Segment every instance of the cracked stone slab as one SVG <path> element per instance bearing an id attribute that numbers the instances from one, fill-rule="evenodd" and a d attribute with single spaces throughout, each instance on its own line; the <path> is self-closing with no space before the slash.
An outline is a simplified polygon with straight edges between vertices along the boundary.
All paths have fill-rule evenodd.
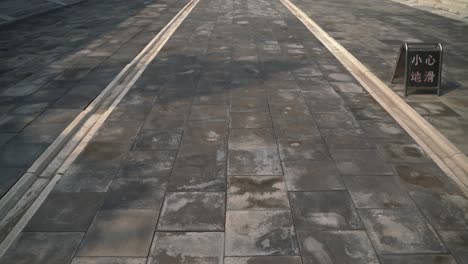
<path id="1" fill-rule="evenodd" d="M 313 264 L 317 263 L 322 264 L 334 263 L 379 264 L 379 261 L 371 243 L 366 235 L 365 231 L 357 230 L 347 230 L 343 231 L 311 231 L 307 232 L 303 231 L 298 231 L 298 235 L 303 263 L 306 264 Z"/>
<path id="2" fill-rule="evenodd" d="M 227 205 L 227 210 L 273 210 L 288 209 L 289 205 L 286 188 L 283 178 L 281 177 L 253 176 L 254 177 L 246 176 L 234 176 L 228 178 Z"/>
<path id="3" fill-rule="evenodd" d="M 329 159 L 325 159 L 321 160 L 308 160 L 293 162 L 283 162 L 284 176 L 286 180 L 288 191 L 303 191 L 326 190 L 344 190 L 344 185 L 338 171 L 334 163 Z"/>
<path id="4" fill-rule="evenodd" d="M 286 162 L 294 161 L 311 160 L 320 160 L 328 158 L 329 156 L 328 152 L 321 138 L 317 138 L 297 139 L 284 139 L 278 140 L 278 147 L 280 155 L 281 161 Z"/>
<path id="5" fill-rule="evenodd" d="M 226 214 L 226 236 L 225 247 L 226 256 L 254 256 L 277 255 L 298 255 L 298 248 L 292 218 L 289 211 L 228 211 Z"/>
<path id="6" fill-rule="evenodd" d="M 166 194 L 158 226 L 158 230 L 173 231 L 209 231 L 224 230 L 225 192 L 172 192 Z"/>
<path id="7" fill-rule="evenodd" d="M 2 259 L 2 263 L 14 263 L 18 264 L 39 263 L 57 264 L 68 263 L 71 261 L 74 253 L 78 247 L 83 236 L 83 233 L 54 233 L 56 232 L 46 233 L 27 232 L 25 233 L 21 233 L 19 237 L 8 250 Z"/>
<path id="8" fill-rule="evenodd" d="M 247 150 L 258 149 L 264 149 L 277 148 L 275 137 L 273 129 L 261 128 L 263 129 L 231 129 L 229 136 L 229 149 Z"/>
<path id="9" fill-rule="evenodd" d="M 392 167 L 380 156 L 379 152 L 375 149 L 332 149 L 330 150 L 332 158 L 335 162 L 338 169 L 342 175 L 392 175 L 393 171 Z"/>
<path id="10" fill-rule="evenodd" d="M 344 177 L 343 179 L 357 208 L 404 208 L 410 207 L 414 208 L 414 204 L 405 189 L 392 177 L 364 176 L 353 176 L 351 177 Z"/>
<path id="11" fill-rule="evenodd" d="M 101 204 L 104 196 L 102 193 L 70 193 L 52 192 L 31 219 L 25 229 L 26 231 L 31 232 L 85 232 L 88 228 Z"/>
<path id="12" fill-rule="evenodd" d="M 454 258 L 450 255 L 380 255 L 381 264 L 457 264 Z M 462 261 L 461 264 L 465 264 Z"/>
<path id="13" fill-rule="evenodd" d="M 182 264 L 198 263 L 203 264 L 218 264 L 223 262 L 224 248 L 224 233 L 218 232 L 190 232 L 185 233 L 181 232 L 173 233 L 165 233 L 157 232 L 154 239 L 150 255 L 147 264 L 165 264 L 167 263 Z"/>
<path id="14" fill-rule="evenodd" d="M 224 261 L 224 264 L 302 264 L 301 258 L 298 256 L 261 256 L 259 257 L 226 257 Z"/>
<path id="15" fill-rule="evenodd" d="M 426 221 L 423 216 L 413 209 L 376 209 L 368 210 L 360 209 L 359 213 L 371 240 L 376 249 L 379 254 L 412 254 L 435 253 L 443 253 L 447 252 L 445 247 L 432 227 Z"/>
<path id="16" fill-rule="evenodd" d="M 468 231 L 452 230 L 439 230 L 438 232 L 444 242 L 450 250 L 450 251 L 457 260 L 459 264 L 468 264 Z"/>
<path id="17" fill-rule="evenodd" d="M 276 149 L 269 149 L 265 150 L 230 150 L 228 157 L 228 175 L 283 175 L 282 171 L 278 153 Z"/>
<path id="18" fill-rule="evenodd" d="M 76 255 L 77 256 L 100 256 L 147 257 L 158 217 L 158 211 L 150 210 L 132 209 L 134 210 L 107 210 L 98 212 L 93 223 L 87 232 Z"/>
<path id="19" fill-rule="evenodd" d="M 353 229 L 362 229 L 362 225 L 357 212 L 348 193 L 344 191 L 323 191 L 321 192 L 289 192 L 290 200 L 297 230 L 330 230 Z"/>

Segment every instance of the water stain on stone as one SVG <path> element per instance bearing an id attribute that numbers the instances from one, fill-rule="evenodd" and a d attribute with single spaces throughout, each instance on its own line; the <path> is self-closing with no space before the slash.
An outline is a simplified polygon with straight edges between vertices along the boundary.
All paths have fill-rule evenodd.
<path id="1" fill-rule="evenodd" d="M 411 146 L 404 146 L 403 149 L 404 154 L 411 157 L 423 157 L 422 153 L 421 152 L 418 148 Z"/>
<path id="2" fill-rule="evenodd" d="M 386 202 L 383 204 L 385 208 L 398 208 L 402 206 L 400 203 L 391 201 L 390 202 Z"/>
<path id="3" fill-rule="evenodd" d="M 280 178 L 270 178 L 266 179 L 256 180 L 249 178 L 232 178 L 230 184 L 239 189 L 232 194 L 241 195 L 248 193 L 256 193 L 258 194 L 271 193 L 281 190 L 274 186 L 283 182 Z"/>

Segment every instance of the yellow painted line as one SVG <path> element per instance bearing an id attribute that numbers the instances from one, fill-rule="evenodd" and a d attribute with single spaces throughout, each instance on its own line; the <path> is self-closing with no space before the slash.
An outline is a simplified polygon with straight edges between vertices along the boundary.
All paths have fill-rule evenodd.
<path id="1" fill-rule="evenodd" d="M 288 0 L 280 0 L 309 30 L 343 65 L 359 82 L 367 91 L 400 125 L 424 150 L 445 173 L 456 182 L 465 193 L 468 194 L 468 158 L 450 141 L 420 115 L 399 96 L 384 83 L 365 66 L 301 10 L 295 5 Z"/>
<path id="2" fill-rule="evenodd" d="M 46 151 L 31 167 L 26 175 L 30 181 L 22 180 L 29 186 L 21 197 L 17 197 L 15 206 L 7 212 L 5 217 L 0 222 L 0 228 L 4 227 L 25 210 L 25 212 L 0 245 L 0 258 L 3 256 L 50 193 L 57 182 L 76 159 L 96 132 L 131 88 L 151 62 L 200 0 L 190 0 L 176 15 L 151 41 L 114 79 L 92 103 L 72 122 L 52 145 L 54 149 Z M 40 173 L 44 170 L 50 172 L 46 174 Z M 9 194 L 12 198 L 15 194 Z"/>

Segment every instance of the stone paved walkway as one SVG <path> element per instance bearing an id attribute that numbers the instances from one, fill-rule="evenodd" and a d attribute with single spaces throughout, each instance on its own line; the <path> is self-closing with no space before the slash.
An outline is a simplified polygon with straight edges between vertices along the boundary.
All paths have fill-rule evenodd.
<path id="1" fill-rule="evenodd" d="M 0 175 L 0 197 L 6 192 L 67 126 L 112 80 L 183 6 L 188 0 L 148 1 L 134 1 L 106 0 L 104 1 L 89 1 L 40 16 L 30 18 L 14 24 L 0 27 Z"/>
<path id="2" fill-rule="evenodd" d="M 302 10 L 350 52 L 399 94 L 403 96 L 403 84 L 392 85 L 390 81 L 402 41 L 413 42 L 441 42 L 444 46 L 444 63 L 442 96 L 438 97 L 433 94 L 413 94 L 404 99 L 418 112 L 453 143 L 464 153 L 468 156 L 468 33 L 468 23 L 454 20 L 410 7 L 387 0 L 376 0 L 371 4 L 366 0 L 291 0 Z"/>
<path id="3" fill-rule="evenodd" d="M 300 22 L 277 0 L 202 0 L 177 31 L 59 182 L 0 263 L 87 263 L 207 263 L 248 264 L 377 263 L 387 264 L 402 263 L 468 263 L 468 200 L 451 180 L 441 171 Z"/>

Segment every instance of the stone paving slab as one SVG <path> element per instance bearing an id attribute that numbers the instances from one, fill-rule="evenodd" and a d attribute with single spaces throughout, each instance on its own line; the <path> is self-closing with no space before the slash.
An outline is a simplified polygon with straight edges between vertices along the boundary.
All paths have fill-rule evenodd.
<path id="1" fill-rule="evenodd" d="M 79 227 L 79 244 L 66 243 L 73 251 L 62 253 L 72 263 L 215 263 L 383 263 L 451 263 L 465 260 L 467 223 L 466 198 L 461 191 L 427 156 L 340 65 L 337 61 L 279 1 L 253 0 L 201 0 L 118 106 L 114 113 L 65 174 L 29 225 L 50 229 L 76 211 L 82 211 L 77 227 L 61 223 L 61 232 L 43 232 L 46 240 L 55 243 L 52 234 L 68 234 Z M 37 233 L 26 229 L 6 256 L 27 256 L 25 250 L 30 244 L 21 237 Z M 321 128 L 318 121 L 321 113 L 331 117 L 333 128 Z M 74 198 L 90 192 L 96 197 L 78 201 Z M 27 263 L 40 263 L 40 256 L 34 254 Z M 53 247 L 40 249 L 47 255 Z M 455 120 L 439 119 L 446 123 Z"/>

